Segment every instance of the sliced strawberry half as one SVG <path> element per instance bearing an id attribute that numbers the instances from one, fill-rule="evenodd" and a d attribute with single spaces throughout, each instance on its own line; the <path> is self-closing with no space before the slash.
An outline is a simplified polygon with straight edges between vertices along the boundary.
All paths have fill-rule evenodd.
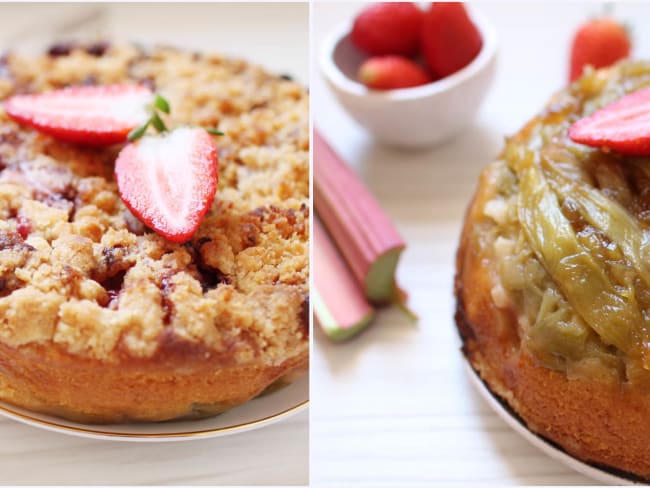
<path id="1" fill-rule="evenodd" d="M 7 99 L 3 104 L 8 115 L 19 123 L 29 126 L 61 140 L 81 145 L 96 146 L 108 145 L 126 141 L 129 132 L 146 121 L 149 117 L 147 107 L 155 98 L 150 89 L 144 85 L 118 85 L 75 86 L 38 94 L 18 95 Z"/>
<path id="2" fill-rule="evenodd" d="M 118 156 L 115 167 L 118 189 L 123 200 L 132 212 L 144 223 L 159 234 L 174 242 L 185 242 L 192 236 L 212 204 L 215 196 L 218 177 L 218 163 L 217 150 L 212 137 L 206 130 L 200 128 L 182 127 L 160 135 L 146 136 L 124 147 Z"/>
<path id="3" fill-rule="evenodd" d="M 606 148 L 630 156 L 650 156 L 650 87 L 632 93 L 610 104 L 595 112 L 590 116 L 580 120 L 572 125 L 568 132 L 569 137 L 575 142 L 598 148 Z"/>

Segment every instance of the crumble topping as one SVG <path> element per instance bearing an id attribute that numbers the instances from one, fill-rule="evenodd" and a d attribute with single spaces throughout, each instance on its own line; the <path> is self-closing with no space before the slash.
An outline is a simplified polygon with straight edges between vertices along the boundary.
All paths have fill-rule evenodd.
<path id="1" fill-rule="evenodd" d="M 307 303 L 309 267 L 309 150 L 308 95 L 302 86 L 242 61 L 160 47 L 149 51 L 135 46 L 103 43 L 96 46 L 54 45 L 49 53 L 31 58 L 11 52 L 0 58 L 0 100 L 18 93 L 40 92 L 76 84 L 146 83 L 169 100 L 173 110 L 167 120 L 169 127 L 187 124 L 218 128 L 226 134 L 215 139 L 219 152 L 219 186 L 215 203 L 189 243 L 173 244 L 149 230 L 130 213 L 119 197 L 112 169 L 119 147 L 92 149 L 70 145 L 16 124 L 0 109 L 0 340 L 12 347 L 51 342 L 69 353 L 105 361 L 119 361 L 120 355 L 149 358 L 171 344 L 196 343 L 226 362 L 244 363 L 259 359 L 275 364 L 308 348 L 304 309 Z"/>

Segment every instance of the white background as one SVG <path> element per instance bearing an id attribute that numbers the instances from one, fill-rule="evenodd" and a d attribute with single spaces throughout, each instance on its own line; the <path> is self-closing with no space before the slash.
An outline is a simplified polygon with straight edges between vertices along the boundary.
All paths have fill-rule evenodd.
<path id="1" fill-rule="evenodd" d="M 304 412 L 287 420 L 260 430 L 220 438 L 169 444 L 131 444 L 75 438 L 45 431 L 0 418 L 0 484 L 84 484 L 146 484 L 277 485 L 306 484 L 308 479 L 308 413 Z M 278 73 L 290 73 L 304 81 L 308 79 L 308 4 L 241 4 L 237 5 L 217 4 L 134 4 L 94 5 L 78 4 L 36 4 L 22 5 L 0 4 L 0 51 L 8 47 L 24 51 L 51 43 L 53 39 L 92 38 L 101 35 L 110 35 L 116 38 L 151 43 L 162 42 L 172 45 L 222 53 L 247 59 Z"/>
<path id="2" fill-rule="evenodd" d="M 600 3 L 475 2 L 473 6 L 493 22 L 500 38 L 498 75 L 475 123 L 458 138 L 431 151 L 412 153 L 388 149 L 373 142 L 339 107 L 316 71 L 312 80 L 312 109 L 315 121 L 342 156 L 356 168 L 394 220 L 409 245 L 400 262 L 399 283 L 410 293 L 410 304 L 422 319 L 412 325 L 398 310 L 383 310 L 371 328 L 348 344 L 331 344 L 317 330 L 312 365 L 312 482 L 319 486 L 383 486 L 432 485 L 595 484 L 536 450 L 507 427 L 473 390 L 465 374 L 453 317 L 455 304 L 452 295 L 454 256 L 464 211 L 475 187 L 480 169 L 498 154 L 504 137 L 517 131 L 566 81 L 571 33 L 580 22 L 601 9 Z M 359 10 L 358 4 L 315 4 L 312 37 L 317 48 L 327 32 Z M 650 37 L 646 28 L 650 13 L 650 4 L 616 4 L 615 12 L 632 25 L 638 56 L 650 56 Z"/>

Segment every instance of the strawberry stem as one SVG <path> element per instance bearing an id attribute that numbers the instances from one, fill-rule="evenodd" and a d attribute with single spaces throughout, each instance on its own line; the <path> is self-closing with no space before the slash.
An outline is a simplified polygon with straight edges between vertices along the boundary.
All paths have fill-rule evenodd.
<path id="1" fill-rule="evenodd" d="M 127 136 L 128 140 L 132 142 L 142 137 L 146 131 L 151 121 L 152 120 L 148 120 L 146 123 L 132 130 Z"/>
<path id="2" fill-rule="evenodd" d="M 170 114 L 170 105 L 168 101 L 163 97 L 159 94 L 156 94 L 155 97 L 154 103 L 154 107 L 155 107 L 161 111 L 166 114 Z"/>
<path id="3" fill-rule="evenodd" d="M 152 125 L 153 125 L 156 130 L 161 133 L 168 131 L 168 130 L 165 124 L 158 114 L 157 112 L 153 112 L 153 113 L 150 120 Z"/>
<path id="4" fill-rule="evenodd" d="M 132 130 L 128 135 L 128 139 L 131 143 L 144 136 L 149 126 L 153 126 L 158 133 L 170 132 L 159 113 L 170 114 L 171 109 L 168 101 L 159 94 L 156 94 L 152 103 L 146 107 L 150 115 L 149 119 L 142 125 Z M 213 135 L 221 136 L 225 134 L 216 128 L 207 128 L 204 130 Z"/>

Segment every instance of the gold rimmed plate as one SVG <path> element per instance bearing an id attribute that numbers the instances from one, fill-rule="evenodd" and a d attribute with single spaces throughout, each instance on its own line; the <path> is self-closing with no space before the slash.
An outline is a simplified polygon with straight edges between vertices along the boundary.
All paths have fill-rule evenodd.
<path id="1" fill-rule="evenodd" d="M 50 415 L 39 414 L 4 403 L 0 401 L 0 415 L 19 421 L 32 426 L 56 432 L 84 437 L 123 441 L 146 442 L 180 441 L 222 436 L 243 432 L 270 425 L 299 412 L 307 407 L 309 400 L 309 380 L 307 376 L 274 392 L 259 397 L 219 415 L 199 420 L 189 420 L 154 423 L 145 423 L 102 425 L 90 425 L 67 421 Z"/>
<path id="2" fill-rule="evenodd" d="M 504 401 L 490 391 L 481 378 L 465 359 L 466 369 L 472 383 L 481 396 L 485 399 L 492 409 L 516 432 L 529 442 L 552 458 L 572 469 L 594 480 L 605 484 L 618 486 L 629 485 L 647 485 L 647 483 L 632 474 L 614 470 L 581 461 L 568 454 L 558 446 L 546 439 L 530 431 L 522 420 L 506 405 Z"/>

